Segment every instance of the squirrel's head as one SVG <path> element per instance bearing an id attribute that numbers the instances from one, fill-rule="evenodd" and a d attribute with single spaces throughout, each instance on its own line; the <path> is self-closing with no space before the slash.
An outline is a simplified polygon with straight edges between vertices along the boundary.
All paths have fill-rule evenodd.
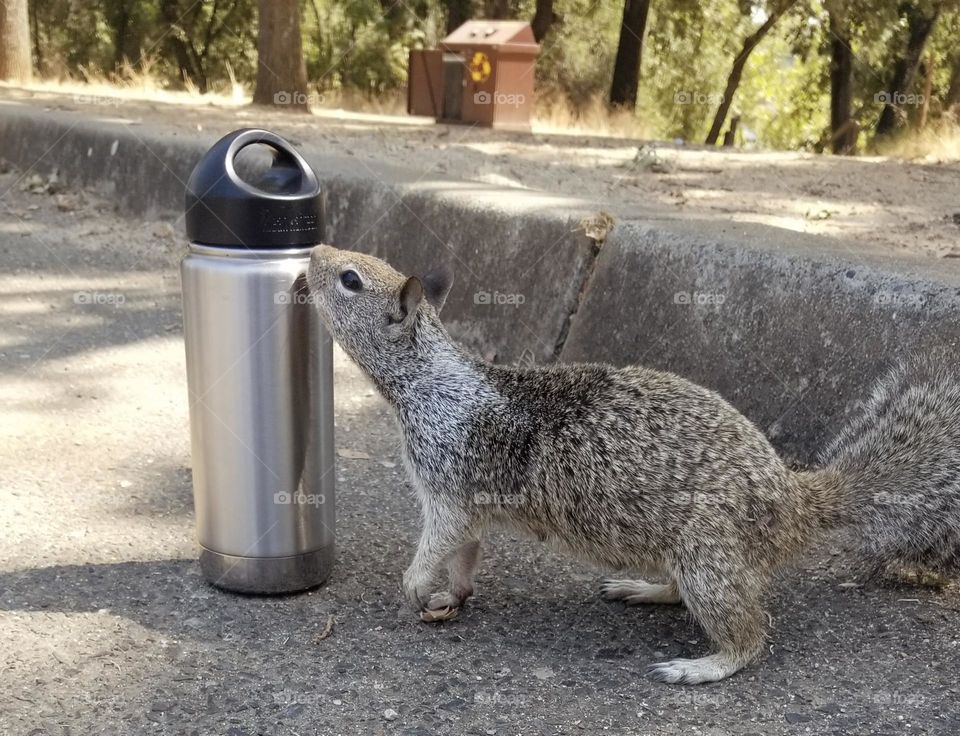
<path id="1" fill-rule="evenodd" d="M 390 356 L 399 358 L 417 349 L 418 337 L 443 332 L 438 315 L 452 284 L 452 278 L 447 270 L 439 270 L 421 278 L 404 276 L 379 258 L 320 244 L 313 250 L 307 274 L 307 281 L 313 302 L 323 322 L 332 336 L 351 357 L 367 369 L 391 363 Z"/>

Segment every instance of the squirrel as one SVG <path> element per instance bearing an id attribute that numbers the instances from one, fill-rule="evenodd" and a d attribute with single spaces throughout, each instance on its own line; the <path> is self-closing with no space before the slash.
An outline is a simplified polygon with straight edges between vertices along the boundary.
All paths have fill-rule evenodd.
<path id="1" fill-rule="evenodd" d="M 447 270 L 407 278 L 376 257 L 320 245 L 313 250 L 306 277 L 313 303 L 328 331 L 392 406 L 401 427 L 404 464 L 422 508 L 423 530 L 412 562 L 403 577 L 404 593 L 426 622 L 453 618 L 471 595 L 485 530 L 497 525 L 519 530 L 602 567 L 650 579 L 607 580 L 601 587 L 603 597 L 628 603 L 684 604 L 711 641 L 712 653 L 697 659 L 677 659 L 651 664 L 647 674 L 665 683 L 695 684 L 725 679 L 758 658 L 768 637 L 765 601 L 775 573 L 828 529 L 847 528 L 857 532 L 866 569 L 876 572 L 893 565 L 914 565 L 946 576 L 960 570 L 960 384 L 947 370 L 921 358 L 902 363 L 881 380 L 855 417 L 824 451 L 819 469 L 795 471 L 784 462 L 761 431 L 716 392 L 669 373 L 636 366 L 565 364 L 529 367 L 487 364 L 450 339 L 438 316 L 453 282 Z M 431 585 L 446 567 L 447 589 L 437 592 Z"/>

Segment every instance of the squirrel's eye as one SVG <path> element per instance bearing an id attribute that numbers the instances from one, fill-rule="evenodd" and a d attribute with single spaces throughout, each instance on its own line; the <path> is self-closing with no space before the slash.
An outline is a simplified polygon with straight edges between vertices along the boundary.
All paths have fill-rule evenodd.
<path id="1" fill-rule="evenodd" d="M 346 270 L 340 276 L 340 280 L 343 286 L 347 289 L 355 292 L 360 291 L 363 285 L 359 276 L 354 270 Z"/>

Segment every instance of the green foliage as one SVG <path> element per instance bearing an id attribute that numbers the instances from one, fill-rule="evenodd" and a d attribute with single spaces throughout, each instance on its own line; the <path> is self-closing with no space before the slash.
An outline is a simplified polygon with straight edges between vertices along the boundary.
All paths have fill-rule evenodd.
<path id="1" fill-rule="evenodd" d="M 829 126 L 829 59 L 823 55 L 807 54 L 805 59 L 793 53 L 795 35 L 791 35 L 789 28 L 784 28 L 784 32 L 771 36 L 753 52 L 744 80 L 738 91 L 734 108 L 735 114 L 740 114 L 744 132 L 753 131 L 764 146 L 792 150 L 814 150 Z M 808 18 L 799 16 L 788 20 L 792 23 L 808 24 Z M 811 26 L 819 33 L 822 28 L 819 23 Z"/>
<path id="2" fill-rule="evenodd" d="M 52 76 L 65 76 L 91 67 L 98 70 L 109 68 L 113 58 L 113 41 L 105 15 L 99 3 L 89 2 L 74 2 L 70 0 L 32 0 L 29 5 L 31 29 L 35 47 L 34 51 L 41 74 Z"/>
<path id="3" fill-rule="evenodd" d="M 406 83 L 408 53 L 410 49 L 435 45 L 442 35 L 442 15 L 437 3 L 383 3 L 376 0 L 309 0 L 303 24 L 305 53 L 309 79 L 319 90 L 350 89 L 373 95 L 397 89 Z"/>
<path id="4" fill-rule="evenodd" d="M 949 115 L 948 102 L 960 102 L 960 0 L 798 0 L 752 53 L 727 115 L 740 117 L 742 142 L 787 149 L 818 149 L 829 139 L 831 15 L 845 26 L 853 51 L 852 111 L 861 128 L 861 147 L 869 144 L 869 134 L 883 106 L 878 100 L 904 50 L 907 8 L 940 6 L 941 14 L 910 91 L 923 93 L 928 68 L 932 68 L 928 119 Z M 224 89 L 233 77 L 252 88 L 256 73 L 257 0 L 30 0 L 30 21 L 39 71 L 46 76 L 110 76 L 146 71 L 166 86 Z M 711 123 L 734 60 L 746 37 L 761 25 L 774 0 L 656 0 L 651 3 L 643 49 L 637 117 L 654 136 L 701 142 Z M 472 7 L 475 15 L 494 12 L 530 21 L 537 7 L 533 0 L 303 0 L 301 17 L 305 59 L 311 84 L 320 92 L 335 90 L 377 97 L 401 91 L 406 82 L 408 51 L 413 48 L 434 47 L 445 34 L 449 7 Z M 595 112 L 609 92 L 623 9 L 622 1 L 554 0 L 555 22 L 543 42 L 536 72 L 538 95 L 569 107 L 573 114 Z M 911 124 L 918 124 L 920 105 L 904 111 Z"/>
<path id="5" fill-rule="evenodd" d="M 576 109 L 585 109 L 597 95 L 605 95 L 611 83 L 622 9 L 617 3 L 598 3 L 593 0 L 557 0 L 554 11 L 563 19 L 556 23 L 542 43 L 536 71 L 537 90 L 546 97 L 563 97 Z M 528 7 L 525 17 L 532 17 L 534 8 Z"/>
<path id="6" fill-rule="evenodd" d="M 208 82 L 224 87 L 229 83 L 231 70 L 238 79 L 252 80 L 255 75 L 256 53 L 256 1 L 251 0 L 108 0 L 102 3 L 91 0 L 30 0 L 30 19 L 40 73 L 57 77 L 75 76 L 114 77 L 128 71 L 135 73 L 149 71 L 171 87 L 182 87 L 186 82 L 205 90 Z"/>
<path id="7" fill-rule="evenodd" d="M 723 93 L 731 64 L 742 43 L 742 38 L 753 29 L 748 16 L 744 16 L 736 0 L 706 4 L 686 2 L 664 3 L 652 15 L 648 28 L 648 42 L 644 51 L 640 99 L 644 108 L 650 107 L 662 115 L 665 136 L 702 141 Z M 676 59 L 684 59 L 685 63 L 677 64 Z"/>

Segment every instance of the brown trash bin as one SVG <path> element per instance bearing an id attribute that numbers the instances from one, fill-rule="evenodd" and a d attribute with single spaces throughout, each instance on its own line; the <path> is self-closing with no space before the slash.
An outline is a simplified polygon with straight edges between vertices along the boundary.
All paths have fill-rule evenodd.
<path id="1" fill-rule="evenodd" d="M 432 115 L 443 121 L 471 123 L 498 128 L 529 130 L 533 102 L 535 63 L 540 47 L 535 41 L 529 22 L 473 20 L 460 26 L 442 41 L 439 50 L 411 51 L 408 93 L 408 111 L 412 114 Z"/>
<path id="2" fill-rule="evenodd" d="M 443 69 L 442 60 L 443 52 L 438 49 L 414 49 L 409 52 L 407 110 L 409 114 L 439 118 L 443 116 Z"/>

